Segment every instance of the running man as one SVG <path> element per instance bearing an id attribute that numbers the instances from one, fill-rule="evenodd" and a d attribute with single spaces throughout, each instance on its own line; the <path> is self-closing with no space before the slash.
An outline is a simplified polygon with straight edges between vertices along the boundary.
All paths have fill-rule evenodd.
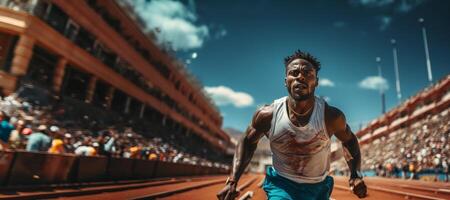
<path id="1" fill-rule="evenodd" d="M 323 99 L 316 97 L 314 93 L 319 81 L 318 74 L 320 63 L 317 59 L 308 53 L 297 50 L 293 55 L 286 57 L 284 61 L 285 67 L 285 86 L 289 95 L 274 101 L 271 105 L 264 106 L 256 111 L 250 124 L 236 148 L 231 175 L 227 180 L 226 185 L 216 196 L 221 200 L 230 200 L 238 196 L 236 189 L 237 183 L 251 159 L 259 141 L 264 135 L 269 139 L 272 153 L 273 166 L 267 169 L 266 176 L 263 187 L 269 200 L 289 199 L 296 200 L 328 200 L 332 192 L 334 182 L 332 177 L 328 176 L 330 167 L 330 150 L 331 142 L 330 138 L 334 135 L 342 142 L 344 149 L 344 154 L 351 173 L 349 181 L 349 185 L 354 194 L 363 199 L 368 193 L 360 172 L 361 155 L 357 138 L 352 132 L 346 122 L 345 116 L 338 108 L 328 105 Z"/>

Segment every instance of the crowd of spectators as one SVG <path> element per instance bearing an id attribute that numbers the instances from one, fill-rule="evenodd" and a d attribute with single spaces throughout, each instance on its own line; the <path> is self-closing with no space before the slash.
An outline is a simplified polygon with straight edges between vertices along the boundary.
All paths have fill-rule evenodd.
<path id="1" fill-rule="evenodd" d="M 449 139 L 450 129 L 450 121 L 449 108 L 438 114 L 428 116 L 408 126 L 399 129 L 386 136 L 376 139 L 368 144 L 362 145 L 361 150 L 363 160 L 362 165 L 362 169 L 372 171 L 378 176 L 393 177 L 408 179 L 418 179 L 418 173 L 427 174 L 443 174 L 445 181 L 448 181 L 450 154 L 450 143 Z"/>
<path id="2" fill-rule="evenodd" d="M 195 165 L 211 166 L 228 168 L 228 166 L 220 163 L 207 160 L 196 155 L 192 155 L 174 147 L 159 137 L 147 138 L 138 133 L 131 127 L 122 127 L 118 128 L 113 125 L 100 130 L 91 130 L 80 127 L 76 128 L 72 126 L 64 127 L 64 123 L 54 117 L 61 109 L 55 109 L 50 106 L 45 106 L 33 105 L 14 94 L 0 100 L 0 150 L 22 150 L 39 152 L 75 154 L 82 156 L 105 156 L 142 159 L 155 160 L 180 163 L 189 163 Z"/>

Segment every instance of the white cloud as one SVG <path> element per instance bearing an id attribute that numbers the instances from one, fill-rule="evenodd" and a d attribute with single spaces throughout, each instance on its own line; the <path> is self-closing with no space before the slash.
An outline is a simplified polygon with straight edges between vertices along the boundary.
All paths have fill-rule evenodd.
<path id="1" fill-rule="evenodd" d="M 334 87 L 335 85 L 336 84 L 329 79 L 325 78 L 320 78 L 319 81 L 319 86 L 326 87 Z"/>
<path id="2" fill-rule="evenodd" d="M 397 10 L 400 12 L 406 13 L 412 10 L 417 7 L 421 4 L 425 2 L 427 0 L 402 0 L 400 4 L 398 5 Z"/>
<path id="3" fill-rule="evenodd" d="M 379 20 L 379 30 L 382 31 L 386 30 L 390 25 L 392 22 L 392 17 L 388 16 L 379 16 L 380 17 L 377 17 L 378 22 Z"/>
<path id="4" fill-rule="evenodd" d="M 157 42 L 161 45 L 172 48 L 175 50 L 187 50 L 199 48 L 203 45 L 205 40 L 209 37 L 209 28 L 205 25 L 198 25 L 194 23 L 197 21 L 197 16 L 195 12 L 195 5 L 192 5 L 194 1 L 191 1 L 189 8 L 180 2 L 172 0 L 153 0 L 149 2 L 145 0 L 130 0 L 138 14 L 141 16 L 150 30 L 156 30 L 155 33 L 157 37 Z"/>
<path id="5" fill-rule="evenodd" d="M 390 13 L 391 15 L 395 13 L 406 14 L 428 1 L 429 0 L 348 0 L 350 5 L 357 7 L 364 7 L 369 9 L 373 9 L 381 12 L 382 13 Z M 384 31 L 389 27 L 393 20 L 392 16 L 383 15 L 376 17 L 376 21 L 378 22 L 380 31 Z"/>
<path id="6" fill-rule="evenodd" d="M 226 36 L 228 33 L 226 29 L 222 28 L 220 30 L 216 31 L 215 36 L 216 39 L 219 39 Z"/>
<path id="7" fill-rule="evenodd" d="M 349 3 L 354 6 L 361 6 L 371 8 L 377 8 L 385 10 L 387 9 L 391 9 L 394 11 L 402 13 L 406 13 L 411 11 L 415 8 L 419 6 L 429 0 L 349 0 Z"/>
<path id="8" fill-rule="evenodd" d="M 210 87 L 207 86 L 203 89 L 207 92 L 217 105 L 221 106 L 224 105 L 228 105 L 232 104 L 236 107 L 244 107 L 251 106 L 254 102 L 254 100 L 252 96 L 244 92 L 239 92 L 235 91 L 228 87 L 224 86 L 220 86 Z"/>
<path id="9" fill-rule="evenodd" d="M 394 3 L 394 0 L 350 0 L 350 4 L 355 5 L 359 5 L 367 7 L 383 7 L 388 6 Z"/>
<path id="10" fill-rule="evenodd" d="M 381 89 L 385 90 L 389 89 L 389 85 L 387 80 L 382 77 L 376 76 L 369 76 L 360 81 L 358 85 L 360 88 L 372 90 L 379 90 Z"/>

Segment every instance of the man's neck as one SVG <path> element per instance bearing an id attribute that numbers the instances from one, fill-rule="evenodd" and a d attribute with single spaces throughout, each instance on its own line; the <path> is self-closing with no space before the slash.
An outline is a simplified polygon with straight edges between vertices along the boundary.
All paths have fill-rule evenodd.
<path id="1" fill-rule="evenodd" d="M 304 100 L 297 101 L 290 96 L 288 98 L 288 103 L 290 108 L 294 110 L 294 112 L 302 114 L 305 114 L 309 112 L 313 108 L 315 100 L 315 99 L 313 95 L 312 96 Z"/>

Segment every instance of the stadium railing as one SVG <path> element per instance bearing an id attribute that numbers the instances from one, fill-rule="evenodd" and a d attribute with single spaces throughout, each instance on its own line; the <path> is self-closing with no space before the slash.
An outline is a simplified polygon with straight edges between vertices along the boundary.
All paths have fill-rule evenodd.
<path id="1" fill-rule="evenodd" d="M 71 154 L 54 154 L 38 152 L 19 151 L 0 151 L 0 186 L 41 185 L 67 183 L 78 183 L 108 181 L 128 180 L 137 179 L 146 179 L 166 177 L 187 176 L 194 176 L 220 174 L 224 174 L 228 172 L 227 170 L 220 168 L 180 163 L 136 159 L 108 157 L 102 156 L 79 156 Z"/>

